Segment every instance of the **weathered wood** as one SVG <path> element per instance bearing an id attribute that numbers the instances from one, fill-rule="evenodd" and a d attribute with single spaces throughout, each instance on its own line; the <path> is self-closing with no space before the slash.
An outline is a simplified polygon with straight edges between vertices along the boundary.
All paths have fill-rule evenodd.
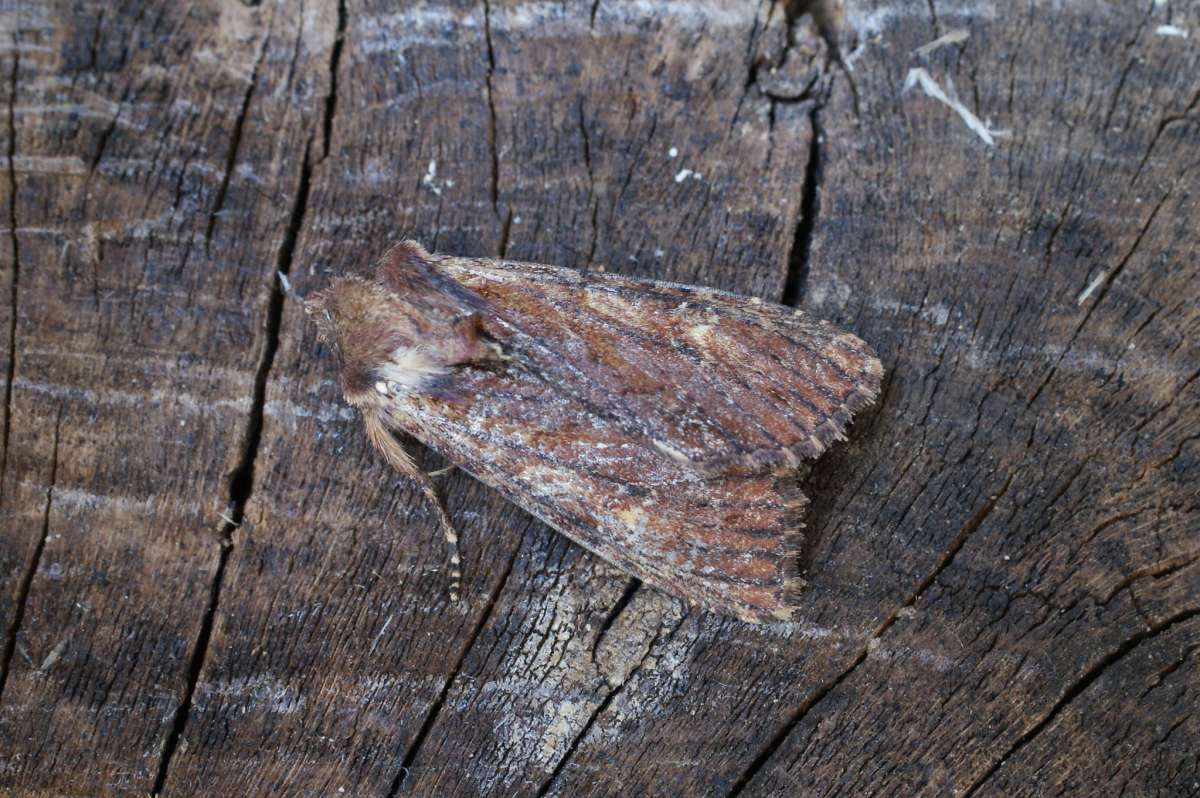
<path id="1" fill-rule="evenodd" d="M 288 230 L 289 207 L 301 180 L 306 141 L 320 137 L 321 93 L 315 89 L 327 70 L 329 35 L 319 54 L 295 48 L 295 34 L 269 48 L 268 14 L 234 3 L 191 8 L 171 3 L 122 9 L 98 3 L 5 7 L 3 42 L 13 140 L 5 198 L 6 274 L 18 284 L 9 312 L 16 318 L 5 472 L 0 622 L 7 632 L 0 712 L 0 771 L 5 787 L 33 793 L 147 793 L 153 788 L 168 738 L 183 719 L 206 623 L 206 607 L 221 572 L 223 518 L 237 519 L 238 474 L 249 459 L 257 372 L 264 361 L 271 278 Z M 287 29 L 286 14 L 277 14 L 275 30 Z"/>
<path id="2" fill-rule="evenodd" d="M 648 795 L 1194 793 L 1200 721 L 1194 710 L 1200 645 L 1200 360 L 1197 279 L 1198 13 L 1183 3 L 851 3 L 839 39 L 845 67 L 832 64 L 811 20 L 767 3 L 501 2 L 422 4 L 320 0 L 211 1 L 190 7 L 50 3 L 0 10 L 0 137 L 3 143 L 0 339 L 6 360 L 0 520 L 0 794 Z M 798 303 L 872 341 L 889 371 L 882 400 L 812 472 L 805 565 L 811 585 L 801 620 L 759 627 L 704 614 L 628 579 L 457 472 L 441 480 L 463 533 L 465 603 L 448 603 L 444 543 L 420 496 L 373 456 L 298 308 L 277 290 L 276 269 L 303 292 L 407 235 L 443 251 L 519 258 L 695 282 Z M 959 27 L 971 36 L 920 56 L 913 50 Z M 981 121 L 976 128 L 935 96 L 934 83 Z M 915 66 L 933 83 L 901 91 Z"/>

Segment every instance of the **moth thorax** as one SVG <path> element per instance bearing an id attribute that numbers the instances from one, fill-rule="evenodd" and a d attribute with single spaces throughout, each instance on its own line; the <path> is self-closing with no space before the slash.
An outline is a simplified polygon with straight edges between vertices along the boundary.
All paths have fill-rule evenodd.
<path id="1" fill-rule="evenodd" d="M 439 376 L 447 373 L 447 369 L 436 362 L 427 350 L 418 346 L 402 346 L 394 350 L 389 358 L 373 370 L 377 381 L 374 388 L 381 394 L 412 392 L 428 386 Z"/>

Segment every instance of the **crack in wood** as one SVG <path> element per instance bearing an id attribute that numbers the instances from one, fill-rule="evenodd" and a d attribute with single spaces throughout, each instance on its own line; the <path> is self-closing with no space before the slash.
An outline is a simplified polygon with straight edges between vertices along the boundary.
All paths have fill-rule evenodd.
<path id="1" fill-rule="evenodd" d="M 1140 54 L 1125 58 L 1125 65 L 1115 87 L 1109 108 L 1099 129 L 1106 133 L 1112 128 L 1113 120 L 1120 98 L 1129 75 L 1135 66 L 1143 62 Z M 1140 38 L 1153 13 L 1154 5 L 1148 5 L 1146 12 L 1139 21 L 1132 36 L 1124 43 L 1123 56 L 1128 56 Z"/>
<path id="2" fill-rule="evenodd" d="M 1144 699 L 1148 694 L 1162 685 L 1170 675 L 1177 671 L 1192 655 L 1200 651 L 1200 642 L 1185 646 L 1182 656 L 1157 671 L 1149 681 L 1149 685 L 1139 696 L 1139 700 Z"/>
<path id="3" fill-rule="evenodd" d="M 9 191 L 9 209 L 8 216 L 10 248 L 12 259 L 12 269 L 10 273 L 10 306 L 9 333 L 3 413 L 3 429 L 0 453 L 0 502 L 2 502 L 4 487 L 6 481 L 11 425 L 11 408 L 15 370 L 20 268 L 20 258 L 16 214 L 17 188 L 15 166 L 16 133 L 15 126 L 15 107 L 20 57 L 18 37 L 13 33 L 13 64 L 10 76 L 10 94 L 7 111 L 7 125 L 8 141 L 6 151 L 8 165 L 7 176 Z"/>
<path id="4" fill-rule="evenodd" d="M 855 119 L 859 119 L 861 115 L 859 93 L 852 69 L 843 55 L 843 49 L 841 45 L 843 31 L 846 26 L 844 5 L 836 0 L 792 0 L 796 8 L 793 15 L 810 14 L 818 32 L 828 48 L 832 64 L 838 67 L 845 78 L 850 91 L 852 113 Z"/>
<path id="5" fill-rule="evenodd" d="M 266 387 L 278 347 L 285 295 L 280 281 L 273 281 L 265 320 L 263 352 L 256 372 L 251 405 L 238 462 L 229 479 L 229 509 L 220 533 L 218 561 L 210 586 L 208 599 L 190 660 L 183 697 L 173 716 L 171 728 L 164 742 L 151 793 L 156 796 L 162 793 L 172 760 L 187 724 L 195 693 L 205 662 L 215 622 L 228 561 L 233 550 L 233 532 L 244 520 L 246 506 L 253 492 L 255 464 L 260 446 L 265 410 Z M 277 272 L 285 276 L 290 273 L 297 241 L 307 208 L 312 172 L 310 139 L 305 146 L 299 184 L 277 260 Z"/>
<path id="6" fill-rule="evenodd" d="M 85 178 L 81 193 L 86 207 L 91 183 L 102 159 L 110 139 L 118 125 L 126 104 L 132 91 L 132 84 L 126 84 L 113 115 L 109 123 L 97 138 L 96 150 L 89 163 L 88 172 Z"/>
<path id="7" fill-rule="evenodd" d="M 647 648 L 645 653 L 638 663 L 618 685 L 612 687 L 590 715 L 578 732 L 573 738 L 566 751 L 550 775 L 537 792 L 534 798 L 545 798 L 568 764 L 598 719 L 632 680 L 650 658 L 653 651 L 662 636 L 662 627 L 660 626 Z M 665 642 L 669 642 L 681 627 L 687 616 L 685 612 L 678 620 L 667 635 Z M 639 580 L 631 580 L 639 584 Z M 628 595 L 632 598 L 632 591 Z"/>
<path id="8" fill-rule="evenodd" d="M 218 561 L 209 589 L 209 593 L 197 638 L 189 663 L 184 694 L 172 717 L 172 725 L 164 742 L 150 796 L 162 795 L 170 765 L 184 731 L 193 701 L 195 692 L 207 653 L 229 556 L 232 550 L 232 543 L 222 539 L 219 544 Z"/>
<path id="9" fill-rule="evenodd" d="M 598 632 L 592 647 L 591 656 L 592 662 L 595 663 L 597 653 L 612 626 L 634 597 L 642 585 L 641 580 L 634 577 L 628 580 L 622 594 L 606 616 Z"/>
<path id="10" fill-rule="evenodd" d="M 493 85 L 493 79 L 495 68 L 495 59 L 492 36 L 490 0 L 483 0 L 484 12 L 484 27 L 487 61 L 487 69 L 485 79 L 485 90 L 489 121 L 488 128 L 488 137 L 491 163 L 490 186 L 490 195 L 493 211 L 499 218 L 498 200 L 499 162 L 498 155 L 497 124 Z"/>
<path id="11" fill-rule="evenodd" d="M 1101 456 L 1102 451 L 1095 451 L 1087 454 L 1080 458 L 1069 477 L 1062 482 L 1042 508 L 1043 521 L 1036 530 L 1025 534 L 1021 539 L 1018 545 L 1018 549 L 1024 549 L 1030 545 L 1031 541 L 1041 538 L 1055 522 L 1050 512 L 1072 488 L 1078 479 L 1086 474 L 1090 476 L 1094 473 L 1086 469 L 1093 461 Z M 1085 478 L 1084 491 L 1088 482 Z"/>
<path id="12" fill-rule="evenodd" d="M 268 35 L 264 37 L 251 71 L 249 82 L 236 117 L 231 135 L 231 141 L 227 154 L 221 179 L 213 207 L 209 214 L 204 235 L 205 251 L 209 249 L 218 218 L 224 207 L 228 189 L 239 151 L 245 122 L 257 83 L 259 69 L 267 48 Z"/>
<path id="13" fill-rule="evenodd" d="M 1186 396 L 1189 388 L 1200 376 L 1200 369 L 1197 369 L 1177 388 L 1166 399 L 1161 406 L 1149 413 L 1132 428 L 1135 433 L 1139 433 L 1162 413 L 1172 406 L 1182 396 Z M 1173 456 L 1156 464 L 1147 465 L 1136 480 L 1141 481 L 1149 470 L 1160 468 L 1167 463 L 1179 456 L 1184 445 L 1200 436 L 1200 435 L 1184 438 L 1177 447 Z M 1182 305 L 1176 308 L 1171 312 L 1178 312 Z M 1157 315 L 1158 311 L 1156 308 L 1153 315 Z M 1136 333 L 1130 340 L 1136 337 Z"/>
<path id="14" fill-rule="evenodd" d="M 337 7 L 337 26 L 330 58 L 330 90 L 325 100 L 322 122 L 322 160 L 329 156 L 333 123 L 336 112 L 338 88 L 338 75 L 340 63 L 347 26 L 347 14 L 345 0 L 338 0 Z"/>
<path id="15" fill-rule="evenodd" d="M 803 181 L 800 207 L 792 244 L 787 257 L 787 269 L 781 303 L 793 307 L 798 307 L 805 297 L 810 262 L 811 248 L 815 233 L 816 219 L 819 209 L 819 196 L 821 173 L 821 140 L 822 134 L 819 121 L 820 101 L 810 111 L 811 143 Z M 772 120 L 774 106 L 777 101 L 772 99 Z"/>
<path id="16" fill-rule="evenodd" d="M 1136 582 L 1145 578 L 1159 579 L 1170 575 L 1183 569 L 1200 560 L 1200 549 L 1181 553 L 1136 569 L 1113 586 L 1105 596 L 1097 602 L 1102 606 L 1107 604 L 1122 590 L 1130 587 Z"/>
<path id="17" fill-rule="evenodd" d="M 942 31 L 936 10 L 934 0 L 927 0 L 927 4 L 935 37 L 936 38 L 942 36 Z"/>
<path id="18" fill-rule="evenodd" d="M 1040 384 L 1026 404 L 1026 409 L 1031 408 L 1054 377 L 1060 365 L 1073 346 L 1079 334 L 1087 324 L 1096 308 L 1100 306 L 1112 286 L 1127 266 L 1151 227 L 1159 212 L 1173 193 L 1175 188 L 1188 170 L 1184 169 L 1174 185 L 1166 191 L 1152 210 L 1136 236 L 1129 250 L 1108 275 L 1104 276 L 1102 284 L 1096 290 L 1096 298 L 1092 300 L 1082 318 L 1045 378 Z"/>
<path id="19" fill-rule="evenodd" d="M 1132 583 L 1126 587 L 1131 603 L 1139 617 L 1147 628 L 1152 628 L 1153 623 L 1150 617 L 1144 609 L 1133 588 Z"/>
<path id="20" fill-rule="evenodd" d="M 1106 671 L 1135 650 L 1140 644 L 1157 636 L 1172 627 L 1200 615 L 1200 607 L 1195 607 L 1175 614 L 1161 623 L 1133 635 L 1111 652 L 1100 659 L 1064 690 L 1062 694 L 1046 714 L 1015 741 L 1006 752 L 985 769 L 960 795 L 964 798 L 971 798 L 1006 762 L 1052 724 L 1054 720 L 1069 704 L 1102 676 Z"/>
<path id="21" fill-rule="evenodd" d="M 1044 250 L 1044 257 L 1042 274 L 1044 279 L 1049 274 L 1053 258 L 1053 252 L 1056 241 L 1071 213 L 1079 182 L 1086 170 L 1081 166 L 1077 171 L 1069 191 L 1067 200 L 1050 235 L 1047 240 Z"/>
<path id="22" fill-rule="evenodd" d="M 772 139 L 772 151 L 777 106 L 813 102 L 808 114 L 812 136 L 804 173 L 800 206 L 793 238 L 786 259 L 787 265 L 781 303 L 795 307 L 803 301 L 809 269 L 809 257 L 815 230 L 821 169 L 821 129 L 818 115 L 828 98 L 828 87 L 823 91 L 816 90 L 825 73 L 824 69 L 815 71 L 805 86 L 794 95 L 784 95 L 759 86 L 760 69 L 765 62 L 755 55 L 760 32 L 757 14 L 749 37 L 747 77 L 732 119 L 736 123 L 743 103 L 752 88 L 756 88 L 761 96 L 769 101 L 768 120 L 768 134 Z M 786 36 L 784 47 L 771 63 L 772 68 L 784 65 L 795 43 L 794 23 L 803 14 L 811 14 L 819 3 L 789 3 L 784 4 Z M 776 6 L 771 4 L 763 28 L 770 26 Z M 822 30 L 822 35 L 829 44 L 829 39 Z"/>
<path id="23" fill-rule="evenodd" d="M 498 254 L 500 259 L 506 258 L 510 240 L 513 217 L 513 212 L 510 206 L 507 213 L 501 228 L 500 242 L 498 248 Z M 440 224 L 440 203 L 439 206 L 439 219 L 438 224 Z M 435 230 L 440 229 L 435 225 Z M 434 250 L 436 252 L 436 240 Z"/>
<path id="24" fill-rule="evenodd" d="M 589 197 L 591 201 L 591 234 L 588 252 L 586 258 L 584 272 L 589 271 L 593 263 L 598 239 L 598 199 L 595 189 L 595 181 L 592 163 L 590 138 L 587 128 L 583 105 L 583 100 L 581 96 L 578 106 L 578 124 L 581 135 L 584 161 L 589 181 Z"/>
<path id="25" fill-rule="evenodd" d="M 450 691 L 480 635 L 493 614 L 499 598 L 505 588 L 526 538 L 526 528 L 509 558 L 499 581 L 472 630 L 460 654 L 428 712 L 411 744 L 406 752 L 401 765 L 387 793 L 388 798 L 396 798 L 428 735 L 438 718 Z"/>
<path id="26" fill-rule="evenodd" d="M 1010 474 L 1000 490 L 989 497 L 982 507 L 965 523 L 956 537 L 944 551 L 938 563 L 918 584 L 905 601 L 891 611 L 870 636 L 867 643 L 840 674 L 816 691 L 793 712 L 785 724 L 771 739 L 734 783 L 725 798 L 731 798 L 740 795 L 750 782 L 765 766 L 795 729 L 815 706 L 820 703 L 850 676 L 867 658 L 871 650 L 907 608 L 912 607 L 924 592 L 953 561 L 966 542 L 981 526 L 1010 487 L 1015 474 Z"/>
<path id="27" fill-rule="evenodd" d="M 16 647 L 17 636 L 23 621 L 33 579 L 39 569 L 49 531 L 50 514 L 57 477 L 61 423 L 65 405 L 60 404 L 56 416 L 52 449 L 50 474 L 42 516 L 40 535 L 18 587 L 12 620 L 6 636 L 2 657 L 0 657 L 0 700 L 2 700 Z"/>
<path id="28" fill-rule="evenodd" d="M 1183 111 L 1179 113 L 1166 115 L 1160 121 L 1143 156 L 1138 165 L 1132 178 L 1129 182 L 1131 186 L 1136 184 L 1156 147 L 1162 135 L 1168 127 L 1180 123 L 1192 123 L 1197 121 L 1193 113 L 1200 104 L 1200 90 L 1198 90 Z"/>
<path id="29" fill-rule="evenodd" d="M 757 86 L 760 60 L 757 56 L 757 48 L 760 32 L 759 17 L 762 4 L 761 0 L 755 11 L 753 21 L 747 42 L 747 75 L 730 121 L 730 131 L 735 127 L 740 115 L 741 109 L 752 87 Z M 769 5 L 767 17 L 762 26 L 764 30 L 769 24 L 775 9 L 775 4 L 772 0 L 768 0 Z M 786 46 L 778 61 L 780 65 L 786 56 L 787 51 Z"/>

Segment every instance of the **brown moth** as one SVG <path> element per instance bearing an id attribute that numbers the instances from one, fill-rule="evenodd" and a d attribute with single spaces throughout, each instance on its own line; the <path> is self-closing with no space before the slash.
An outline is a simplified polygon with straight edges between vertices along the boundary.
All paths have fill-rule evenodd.
<path id="1" fill-rule="evenodd" d="M 457 537 L 429 476 L 417 467 L 393 433 L 409 434 L 587 549 L 653 586 L 714 611 L 757 622 L 791 617 L 802 585 L 798 562 L 806 498 L 799 489 L 796 467 L 840 438 L 852 414 L 876 398 L 882 374 L 881 362 L 861 339 L 790 308 L 715 290 L 528 263 L 432 255 L 410 240 L 388 251 L 370 276 L 346 276 L 305 300 L 305 308 L 340 358 L 344 398 L 362 413 L 369 438 L 390 464 L 423 486 L 452 545 Z"/>

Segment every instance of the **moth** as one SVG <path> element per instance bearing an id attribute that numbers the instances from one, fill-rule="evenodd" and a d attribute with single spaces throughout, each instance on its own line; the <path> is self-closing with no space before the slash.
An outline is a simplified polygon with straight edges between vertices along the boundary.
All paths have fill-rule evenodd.
<path id="1" fill-rule="evenodd" d="M 791 308 L 712 289 L 527 263 L 431 254 L 407 240 L 391 249 L 368 273 L 343 276 L 305 299 L 305 309 L 340 360 L 343 398 L 362 413 L 367 435 L 386 461 L 422 487 L 452 546 L 458 537 L 430 476 L 418 467 L 396 434 L 411 436 L 585 548 L 652 586 L 716 612 L 755 622 L 791 618 L 803 584 L 799 566 L 805 499 L 796 468 L 841 438 L 852 415 L 877 397 L 883 371 L 878 357 L 860 338 Z M 451 559 L 456 579 L 461 565 L 456 549 Z"/>

